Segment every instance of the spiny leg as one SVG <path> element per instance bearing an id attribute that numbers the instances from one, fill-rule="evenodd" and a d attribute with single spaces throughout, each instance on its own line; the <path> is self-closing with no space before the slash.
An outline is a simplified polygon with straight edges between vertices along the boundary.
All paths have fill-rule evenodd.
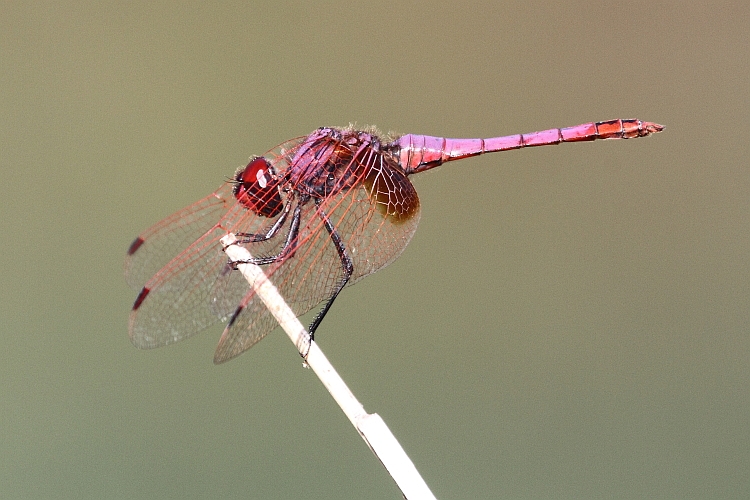
<path id="1" fill-rule="evenodd" d="M 308 332 L 310 337 L 310 341 L 314 340 L 314 335 L 315 331 L 320 324 L 332 305 L 338 295 L 347 283 L 353 272 L 353 263 L 337 230 L 325 212 L 319 209 L 319 215 L 323 221 L 326 229 L 328 232 L 340 258 L 342 268 L 344 275 L 327 301 L 324 307 L 316 316 L 308 328 Z M 316 204 L 319 208 L 319 203 L 316 199 Z"/>
<path id="2" fill-rule="evenodd" d="M 278 254 L 273 256 L 253 258 L 245 261 L 234 261 L 230 262 L 232 269 L 237 270 L 237 265 L 242 264 L 267 265 L 289 257 L 293 256 L 296 248 L 301 216 L 302 200 L 295 207 L 286 240 Z M 245 243 L 252 242 L 264 241 L 273 237 L 278 230 L 278 220 L 268 233 L 269 237 L 264 239 L 250 240 L 244 241 Z M 286 218 L 287 210 L 283 216 L 278 219 Z M 239 240 L 233 244 L 241 243 Z M 253 236 L 264 236 L 262 235 L 250 235 Z"/>

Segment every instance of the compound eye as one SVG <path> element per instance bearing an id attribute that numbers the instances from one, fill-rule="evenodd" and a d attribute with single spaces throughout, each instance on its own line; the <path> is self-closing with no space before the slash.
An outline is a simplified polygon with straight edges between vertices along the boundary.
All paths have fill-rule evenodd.
<path id="1" fill-rule="evenodd" d="M 273 169 L 269 162 L 263 157 L 256 157 L 251 160 L 245 168 L 239 170 L 235 176 L 235 182 L 234 195 L 241 204 L 255 213 L 267 217 L 274 217 L 282 211 L 283 205 L 279 190 L 279 181 L 273 174 Z"/>

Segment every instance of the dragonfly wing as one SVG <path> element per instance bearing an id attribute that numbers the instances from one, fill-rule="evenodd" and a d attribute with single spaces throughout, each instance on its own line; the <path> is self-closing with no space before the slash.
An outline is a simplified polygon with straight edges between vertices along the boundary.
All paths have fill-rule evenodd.
<path id="1" fill-rule="evenodd" d="M 131 340 L 138 348 L 152 348 L 172 343 L 186 338 L 220 320 L 223 312 L 213 307 L 210 295 L 214 282 L 226 267 L 227 260 L 217 240 L 227 233 L 220 226 L 215 226 L 156 273 L 145 285 L 137 298 L 130 316 L 129 331 Z"/>
<path id="2" fill-rule="evenodd" d="M 246 294 L 250 286 L 228 264 L 228 259 L 222 250 L 219 240 L 228 233 L 243 234 L 263 232 L 274 221 L 257 215 L 235 202 L 218 222 L 180 253 L 157 271 L 145 284 L 135 302 L 130 319 L 130 338 L 138 348 L 151 348 L 173 343 L 188 337 L 219 321 L 226 320 Z M 275 251 L 276 242 L 261 242 L 255 244 L 256 254 L 261 255 Z"/>
<path id="3" fill-rule="evenodd" d="M 182 209 L 143 232 L 132 242 L 125 261 L 125 276 L 128 284 L 136 290 L 140 290 L 149 279 L 196 240 L 214 227 L 226 212 L 234 201 L 231 184 L 225 183 L 214 193 Z"/>

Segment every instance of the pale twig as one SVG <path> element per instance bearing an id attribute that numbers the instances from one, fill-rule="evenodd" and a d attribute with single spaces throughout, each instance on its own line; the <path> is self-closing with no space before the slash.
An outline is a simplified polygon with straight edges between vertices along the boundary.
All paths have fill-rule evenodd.
<path id="1" fill-rule="evenodd" d="M 332 366 L 315 342 L 310 342 L 307 332 L 276 288 L 265 275 L 260 267 L 252 264 L 238 264 L 237 268 L 243 275 L 285 331 L 307 363 L 336 401 L 364 440 L 392 477 L 406 499 L 431 499 L 435 498 L 407 455 L 379 415 L 367 413 Z M 234 262 L 249 261 L 252 257 L 246 248 L 239 244 L 233 234 L 229 234 L 220 240 L 227 255 Z"/>

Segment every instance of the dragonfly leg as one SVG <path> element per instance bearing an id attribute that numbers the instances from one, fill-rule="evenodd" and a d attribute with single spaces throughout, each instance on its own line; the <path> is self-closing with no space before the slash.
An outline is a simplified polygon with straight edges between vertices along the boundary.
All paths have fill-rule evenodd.
<path id="1" fill-rule="evenodd" d="M 286 240 L 284 243 L 280 252 L 274 256 L 260 257 L 242 261 L 232 261 L 229 263 L 232 269 L 236 270 L 238 265 L 243 264 L 266 265 L 293 256 L 296 249 L 296 244 L 298 235 L 301 216 L 301 211 L 302 201 L 296 205 L 292 218 Z M 271 228 L 266 239 L 269 239 L 278 232 L 278 228 L 274 229 L 277 225 L 281 227 L 278 222 Z M 250 239 L 243 242 L 245 243 L 252 242 L 264 241 L 264 239 Z M 284 214 L 278 220 L 285 219 L 288 212 L 287 209 Z M 248 235 L 251 233 L 239 233 Z M 250 235 L 253 236 L 264 236 L 262 235 Z M 240 243 L 240 241 L 234 243 Z"/>
<path id="2" fill-rule="evenodd" d="M 332 305 L 338 295 L 347 283 L 353 272 L 353 263 L 337 230 L 324 211 L 318 210 L 321 217 L 340 258 L 342 269 L 344 274 L 333 292 L 322 309 L 316 316 L 308 328 L 308 332 L 310 337 L 310 341 L 314 340 L 314 335 L 315 331 L 320 324 Z"/>

